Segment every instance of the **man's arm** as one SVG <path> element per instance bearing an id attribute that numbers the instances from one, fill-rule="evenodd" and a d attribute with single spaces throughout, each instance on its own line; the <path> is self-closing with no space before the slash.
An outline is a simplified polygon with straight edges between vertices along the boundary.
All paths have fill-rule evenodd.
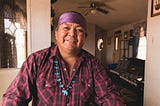
<path id="1" fill-rule="evenodd" d="M 111 79 L 107 76 L 105 68 L 98 62 L 95 69 L 95 72 L 93 72 L 94 74 L 94 83 L 96 96 L 95 99 L 96 103 L 100 105 L 101 106 L 125 106 L 122 102 L 120 96 L 120 94 L 116 88 L 116 86 L 112 83 Z"/>
<path id="2" fill-rule="evenodd" d="M 33 82 L 31 77 L 32 76 L 31 71 L 31 63 L 29 66 L 29 61 L 31 60 L 27 59 L 29 60 L 25 61 L 21 69 L 20 70 L 20 71 L 16 77 L 9 86 L 5 93 L 4 92 L 2 106 L 28 106 L 28 104 L 31 100 L 32 99 L 31 88 Z M 29 67 L 30 65 L 30 69 Z"/>

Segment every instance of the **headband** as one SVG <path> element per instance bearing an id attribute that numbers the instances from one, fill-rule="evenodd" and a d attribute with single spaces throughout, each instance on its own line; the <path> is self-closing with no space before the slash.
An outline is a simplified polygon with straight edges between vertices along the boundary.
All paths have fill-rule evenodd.
<path id="1" fill-rule="evenodd" d="M 68 11 L 70 12 L 66 12 L 61 15 L 58 21 L 58 25 L 68 22 L 79 24 L 80 26 L 84 28 L 84 30 L 87 30 L 86 20 L 85 19 L 80 13 L 72 11 Z"/>

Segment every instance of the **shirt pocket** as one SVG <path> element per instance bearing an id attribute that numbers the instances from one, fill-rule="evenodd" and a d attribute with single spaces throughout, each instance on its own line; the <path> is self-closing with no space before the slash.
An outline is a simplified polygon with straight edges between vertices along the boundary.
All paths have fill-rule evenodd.
<path id="1" fill-rule="evenodd" d="M 55 99 L 53 99 L 55 95 L 56 88 L 57 82 L 53 79 L 39 78 L 41 79 L 37 80 L 36 86 L 37 84 L 37 94 L 40 101 L 46 104 L 49 103 L 53 103 L 53 100 Z"/>
<path id="2" fill-rule="evenodd" d="M 44 89 L 49 88 L 53 88 L 57 85 L 57 81 L 53 79 L 40 78 L 39 81 L 38 79 L 36 84 L 38 88 L 43 90 Z"/>
<path id="3" fill-rule="evenodd" d="M 87 79 L 82 79 L 81 82 L 81 90 L 80 94 L 83 102 L 84 100 L 85 102 L 90 101 L 88 100 L 93 93 L 93 83 L 92 79 L 86 80 Z"/>

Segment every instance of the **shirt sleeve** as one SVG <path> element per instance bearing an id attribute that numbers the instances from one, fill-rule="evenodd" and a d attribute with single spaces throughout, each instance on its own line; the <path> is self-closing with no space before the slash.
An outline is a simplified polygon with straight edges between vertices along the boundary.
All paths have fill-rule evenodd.
<path id="1" fill-rule="evenodd" d="M 32 94 L 31 96 L 32 88 L 30 87 L 33 87 L 33 81 L 32 76 L 33 78 L 33 73 L 30 72 L 33 70 L 34 63 L 33 65 L 32 61 L 33 63 L 33 58 L 31 57 L 27 59 L 23 64 L 20 70 L 20 71 L 16 77 L 9 86 L 5 93 L 4 92 L 2 106 L 28 106 L 28 104 L 31 100 L 32 98 Z"/>
<path id="2" fill-rule="evenodd" d="M 96 65 L 95 70 L 94 68 L 95 73 L 94 71 L 94 76 L 95 92 L 95 96 L 96 94 L 95 100 L 98 105 L 103 106 L 126 106 L 126 105 L 122 103 L 122 101 L 120 97 L 120 94 L 118 90 L 114 84 L 112 83 L 111 79 L 107 76 L 106 69 L 102 66 L 100 62 L 99 61 Z"/>

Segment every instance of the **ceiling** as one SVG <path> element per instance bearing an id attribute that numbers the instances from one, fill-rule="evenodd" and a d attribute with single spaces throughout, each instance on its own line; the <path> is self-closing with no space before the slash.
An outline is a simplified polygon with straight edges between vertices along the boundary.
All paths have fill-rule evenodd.
<path id="1" fill-rule="evenodd" d="M 89 23 L 95 24 L 105 30 L 110 30 L 126 24 L 128 24 L 144 19 L 147 17 L 147 9 L 148 1 L 146 0 L 58 0 L 51 6 L 54 8 L 55 12 L 55 21 L 57 18 L 62 12 L 69 11 L 76 11 L 82 13 L 84 16 L 87 8 L 79 8 L 77 7 L 85 6 L 89 6 L 89 3 L 94 1 L 103 3 L 108 6 L 107 7 L 103 6 L 100 8 L 102 8 L 109 11 L 109 13 L 108 14 L 104 14 L 100 12 L 96 11 L 96 13 L 94 14 L 89 13 L 89 14 L 85 16 L 87 20 L 88 24 Z"/>

